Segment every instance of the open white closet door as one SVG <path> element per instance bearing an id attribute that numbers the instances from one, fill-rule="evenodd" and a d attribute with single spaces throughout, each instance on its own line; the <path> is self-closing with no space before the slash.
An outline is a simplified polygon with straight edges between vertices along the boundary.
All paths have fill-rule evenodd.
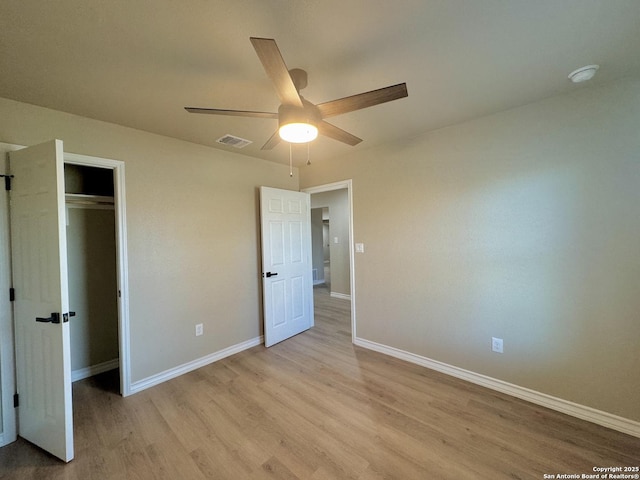
<path id="1" fill-rule="evenodd" d="M 19 398 L 18 416 L 20 436 L 67 462 L 73 459 L 73 433 L 68 296 L 63 143 L 57 139 L 47 143 L 11 152 L 9 158 L 12 181 L 10 196 L 13 283 L 15 290 L 14 316 L 15 322 L 17 383 Z"/>
<path id="2" fill-rule="evenodd" d="M 267 187 L 261 187 L 260 193 L 261 203 L 262 261 L 265 344 L 268 347 L 286 339 L 312 327 L 314 323 L 313 290 L 311 251 L 310 194 Z"/>

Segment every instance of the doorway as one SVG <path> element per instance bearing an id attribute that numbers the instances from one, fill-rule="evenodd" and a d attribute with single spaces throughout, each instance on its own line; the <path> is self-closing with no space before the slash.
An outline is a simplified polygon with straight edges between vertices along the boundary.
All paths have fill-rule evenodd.
<path id="1" fill-rule="evenodd" d="M 324 281 L 330 288 L 331 278 L 330 272 L 331 264 L 330 241 L 331 243 L 330 214 L 329 207 L 323 207 L 322 210 L 322 258 Z"/>
<path id="2" fill-rule="evenodd" d="M 351 332 L 352 343 L 356 337 L 356 316 L 354 254 L 353 249 L 353 214 L 351 180 L 344 181 L 302 189 L 302 191 L 311 194 L 312 227 L 315 231 L 315 239 L 312 243 L 312 255 L 314 259 L 314 268 L 316 272 L 316 281 L 320 288 L 327 288 L 329 297 L 350 300 Z M 329 260 L 328 269 L 324 270 L 325 257 Z M 322 240 L 326 235 L 328 242 Z M 324 271 L 328 277 L 325 282 Z M 328 255 L 323 251 L 328 248 Z"/>
<path id="3" fill-rule="evenodd" d="M 113 170 L 66 163 L 64 164 L 69 304 L 75 315 L 70 324 L 71 362 L 71 377 L 73 382 L 119 368 L 116 249 Z"/>
<path id="4" fill-rule="evenodd" d="M 123 396 L 129 396 L 130 389 L 128 292 L 124 163 L 120 161 L 68 153 L 64 153 L 67 233 L 81 232 L 83 238 L 68 238 L 68 253 L 75 246 L 76 252 L 68 260 L 76 262 L 77 270 L 69 269 L 70 305 L 79 305 L 71 328 L 72 364 L 72 380 L 76 381 L 114 369 L 119 368 L 119 393 Z M 76 251 L 84 247 L 84 252 Z M 85 314 L 79 317 L 80 310 Z"/>
<path id="5" fill-rule="evenodd" d="M 323 286 L 330 290 L 330 216 L 328 207 L 312 207 L 311 212 L 312 259 L 312 274 L 314 287 Z"/>

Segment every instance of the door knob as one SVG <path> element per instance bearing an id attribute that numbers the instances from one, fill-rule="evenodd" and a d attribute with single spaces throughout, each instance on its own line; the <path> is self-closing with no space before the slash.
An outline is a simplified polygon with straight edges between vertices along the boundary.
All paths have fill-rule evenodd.
<path id="1" fill-rule="evenodd" d="M 269 278 L 273 276 L 277 276 L 279 274 L 277 273 L 267 272 L 266 275 L 267 278 Z"/>
<path id="2" fill-rule="evenodd" d="M 55 312 L 52 312 L 50 317 L 45 318 L 41 317 L 36 317 L 36 322 L 49 323 L 56 323 L 56 324 L 60 323 L 60 314 Z"/>

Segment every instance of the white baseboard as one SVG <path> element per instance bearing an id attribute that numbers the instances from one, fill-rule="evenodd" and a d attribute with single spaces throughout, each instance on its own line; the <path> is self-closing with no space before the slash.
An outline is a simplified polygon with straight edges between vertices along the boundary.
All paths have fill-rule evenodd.
<path id="1" fill-rule="evenodd" d="M 71 377 L 73 382 L 87 378 L 119 367 L 119 359 L 117 358 L 102 363 L 72 371 Z"/>
<path id="2" fill-rule="evenodd" d="M 314 286 L 319 285 L 325 284 L 325 280 L 323 279 L 319 279 L 321 280 L 314 280 L 313 283 Z"/>
<path id="3" fill-rule="evenodd" d="M 331 297 L 336 298 L 348 300 L 351 300 L 351 295 L 335 292 L 331 292 L 330 295 Z"/>
<path id="4" fill-rule="evenodd" d="M 260 336 L 255 338 L 229 347 L 171 369 L 166 370 L 162 372 L 131 384 L 130 394 L 136 393 L 164 382 L 217 361 L 232 355 L 264 343 L 264 337 Z"/>
<path id="5" fill-rule="evenodd" d="M 382 353 L 403 360 L 497 391 L 510 395 L 553 410 L 640 438 L 640 422 L 628 419 L 586 406 L 575 403 L 490 377 L 463 369 L 415 354 L 357 337 L 353 340 L 355 345 Z"/>

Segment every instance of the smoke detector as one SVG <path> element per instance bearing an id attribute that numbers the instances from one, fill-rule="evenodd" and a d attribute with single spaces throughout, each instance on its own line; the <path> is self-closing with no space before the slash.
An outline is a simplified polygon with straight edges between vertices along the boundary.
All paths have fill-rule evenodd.
<path id="1" fill-rule="evenodd" d="M 567 77 L 574 83 L 579 83 L 587 81 L 593 78 L 593 77 L 599 68 L 599 65 L 589 65 L 580 68 L 570 73 Z"/>

